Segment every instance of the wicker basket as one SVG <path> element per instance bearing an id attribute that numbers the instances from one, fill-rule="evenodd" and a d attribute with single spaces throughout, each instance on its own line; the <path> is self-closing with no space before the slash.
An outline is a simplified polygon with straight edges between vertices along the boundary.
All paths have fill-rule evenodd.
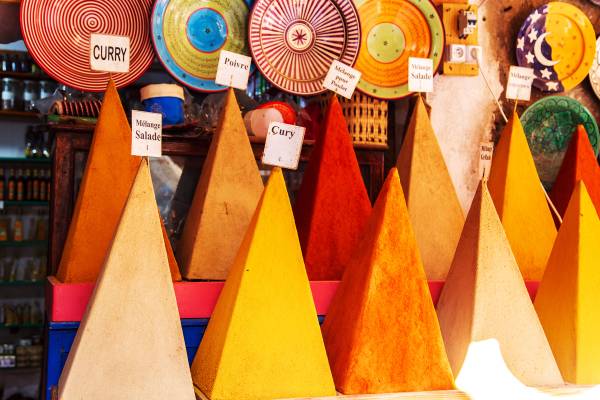
<path id="1" fill-rule="evenodd" d="M 387 146 L 388 108 L 388 101 L 375 99 L 360 92 L 356 91 L 350 100 L 342 97 L 338 96 L 348 127 L 349 132 L 355 144 L 382 146 Z M 330 94 L 321 95 L 321 104 L 324 114 L 325 112 Z"/>

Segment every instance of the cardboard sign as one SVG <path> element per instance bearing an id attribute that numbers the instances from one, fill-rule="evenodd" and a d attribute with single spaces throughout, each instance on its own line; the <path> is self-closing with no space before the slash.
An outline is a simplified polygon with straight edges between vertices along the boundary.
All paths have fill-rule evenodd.
<path id="1" fill-rule="evenodd" d="M 271 122 L 269 127 L 262 159 L 263 164 L 282 167 L 289 169 L 296 170 L 299 162 L 299 159 L 305 133 L 304 127 L 287 124 L 280 122 Z"/>
<path id="2" fill-rule="evenodd" d="M 129 72 L 130 56 L 130 39 L 126 36 L 121 36 L 97 34 L 91 34 L 90 43 L 90 63 L 91 69 L 95 71 L 121 73 L 125 73 Z"/>
<path id="3" fill-rule="evenodd" d="M 479 173 L 479 175 L 482 179 L 488 179 L 490 173 L 492 162 L 494 146 L 494 142 L 481 142 L 480 145 Z"/>
<path id="4" fill-rule="evenodd" d="M 428 58 L 409 57 L 408 82 L 408 90 L 411 92 L 424 92 L 428 93 L 433 92 L 433 77 L 434 73 L 433 68 L 433 60 Z"/>
<path id="5" fill-rule="evenodd" d="M 509 72 L 509 76 L 507 85 L 506 96 L 507 99 L 529 101 L 531 96 L 531 91 L 534 78 L 534 69 L 525 67 L 511 66 Z"/>
<path id="6" fill-rule="evenodd" d="M 244 90 L 247 88 L 251 62 L 251 57 L 224 50 L 221 50 L 215 81 L 218 84 Z"/>
<path id="7" fill-rule="evenodd" d="M 348 99 L 351 98 L 359 81 L 361 76 L 361 72 L 349 66 L 344 64 L 335 59 L 332 63 L 323 83 L 323 87 L 332 91 Z"/>
<path id="8" fill-rule="evenodd" d="M 132 140 L 131 155 L 159 157 L 162 155 L 162 113 L 154 113 L 132 110 Z"/>

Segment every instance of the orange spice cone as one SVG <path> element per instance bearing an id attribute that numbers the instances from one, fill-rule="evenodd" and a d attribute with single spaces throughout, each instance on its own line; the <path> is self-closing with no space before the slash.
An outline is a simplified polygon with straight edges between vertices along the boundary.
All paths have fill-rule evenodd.
<path id="1" fill-rule="evenodd" d="M 453 389 L 452 373 L 445 351 L 436 314 L 429 291 L 425 274 L 413 232 L 397 170 L 392 168 L 378 198 L 370 218 L 361 243 L 353 255 L 331 305 L 323 326 L 323 333 L 329 359 L 337 389 L 345 394 L 377 393 Z"/>
<path id="2" fill-rule="evenodd" d="M 371 204 L 361 174 L 352 143 L 340 104 L 334 94 L 329 103 L 324 131 L 317 140 L 310 160 L 307 166 L 294 208 L 294 214 L 309 280 L 340 280 L 352 252 L 358 242 L 371 210 Z"/>
<path id="3" fill-rule="evenodd" d="M 57 279 L 64 283 L 85 282 L 95 282 L 101 269 L 114 236 L 122 212 L 141 161 L 141 157 L 131 156 L 131 130 L 114 83 L 110 81 L 108 85 L 94 134 L 74 211 L 57 273 Z M 172 277 L 177 278 L 178 273 Z"/>
<path id="4" fill-rule="evenodd" d="M 132 187 L 103 267 L 59 381 L 58 396 L 59 400 L 132 399 L 162 400 L 167 399 L 194 400 L 194 394 L 181 325 L 159 218 L 147 162 L 142 162 Z"/>
<path id="5" fill-rule="evenodd" d="M 556 228 L 521 123 L 516 112 L 503 130 L 494 154 L 489 181 L 489 190 L 499 216 L 524 279 L 529 280 L 541 280 L 556 234 Z"/>
<path id="6" fill-rule="evenodd" d="M 503 358 L 513 375 L 523 383 L 532 386 L 555 385 L 562 384 L 562 379 L 549 345 L 532 304 L 515 259 L 485 182 L 481 182 L 472 203 L 450 271 L 437 306 L 439 320 L 449 360 L 455 376 L 459 381 L 461 371 L 469 346 L 474 343 L 490 339 L 498 340 Z"/>
<path id="7" fill-rule="evenodd" d="M 335 390 L 301 253 L 288 196 L 281 169 L 275 167 L 270 177 L 228 276 L 192 365 L 192 374 L 196 391 L 213 400 L 234 400 L 334 396 Z"/>
<path id="8" fill-rule="evenodd" d="M 238 250 L 263 189 L 262 179 L 253 153 L 233 90 L 231 88 L 227 95 L 221 120 L 212 140 L 193 199 L 178 246 L 178 257 L 184 278 L 191 279 L 224 280 Z"/>
<path id="9" fill-rule="evenodd" d="M 599 245 L 600 231 L 600 220 L 583 181 L 578 181 L 568 206 L 535 300 L 535 306 L 561 372 L 566 381 L 576 384 L 600 384 L 600 313 L 600 298 L 597 291 L 600 286 L 600 249 Z"/>
<path id="10" fill-rule="evenodd" d="M 553 202 L 561 216 L 564 216 L 568 204 L 577 182 L 583 179 L 590 197 L 595 206 L 597 212 L 600 214 L 600 168 L 587 134 L 585 128 L 580 124 L 572 137 L 550 195 Z"/>
<path id="11" fill-rule="evenodd" d="M 408 209 L 427 277 L 431 280 L 445 280 L 452 261 L 464 222 L 464 214 L 459 201 L 422 98 L 418 95 L 416 105 L 397 161 L 397 165 L 406 199 Z"/>

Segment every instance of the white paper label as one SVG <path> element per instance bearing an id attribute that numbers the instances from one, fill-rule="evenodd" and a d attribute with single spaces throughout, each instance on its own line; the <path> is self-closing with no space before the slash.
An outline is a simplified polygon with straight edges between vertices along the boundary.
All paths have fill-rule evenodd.
<path id="1" fill-rule="evenodd" d="M 4 208 L 4 201 L 0 201 L 0 210 L 3 210 Z"/>
<path id="2" fill-rule="evenodd" d="M 159 157 L 162 155 L 162 113 L 154 113 L 132 110 L 132 140 L 131 155 Z"/>
<path id="3" fill-rule="evenodd" d="M 90 65 L 92 70 L 96 71 L 120 73 L 125 73 L 129 72 L 130 58 L 130 39 L 126 36 L 121 36 L 97 34 L 91 34 L 90 43 Z"/>
<path id="4" fill-rule="evenodd" d="M 489 174 L 491 169 L 492 161 L 494 146 L 494 142 L 481 142 L 480 145 L 479 173 L 480 177 L 485 179 L 489 178 Z"/>
<path id="5" fill-rule="evenodd" d="M 263 164 L 282 167 L 289 169 L 296 170 L 298 165 L 304 137 L 306 131 L 304 127 L 287 124 L 280 122 L 271 122 L 269 127 L 262 159 Z"/>
<path id="6" fill-rule="evenodd" d="M 236 88 L 242 90 L 246 90 L 250 71 L 251 57 L 224 50 L 221 50 L 216 76 L 215 79 L 215 83 Z"/>
<path id="7" fill-rule="evenodd" d="M 433 68 L 433 60 L 428 58 L 409 57 L 408 82 L 408 90 L 411 92 L 427 92 L 425 93 L 433 92 L 433 77 L 434 73 Z"/>
<path id="8" fill-rule="evenodd" d="M 351 98 L 359 81 L 361 76 L 361 72 L 349 66 L 344 64 L 335 59 L 332 63 L 323 83 L 323 87 L 332 91 L 348 99 Z"/>
<path id="9" fill-rule="evenodd" d="M 506 96 L 507 99 L 529 101 L 531 96 L 531 91 L 534 78 L 534 69 L 525 67 L 511 66 L 509 72 L 509 76 L 507 85 Z"/>

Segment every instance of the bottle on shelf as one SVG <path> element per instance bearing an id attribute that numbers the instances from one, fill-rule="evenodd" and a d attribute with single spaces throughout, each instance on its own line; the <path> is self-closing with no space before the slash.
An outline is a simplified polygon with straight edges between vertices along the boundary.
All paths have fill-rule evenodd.
<path id="1" fill-rule="evenodd" d="M 18 201 L 22 201 L 24 200 L 25 192 L 25 184 L 23 176 L 23 173 L 21 169 L 17 169 L 16 186 L 16 200 Z"/>
<path id="2" fill-rule="evenodd" d="M 5 199 L 5 181 L 6 177 L 5 176 L 5 170 L 4 168 L 0 168 L 0 201 L 6 200 Z"/>
<path id="3" fill-rule="evenodd" d="M 33 200 L 33 181 L 31 178 L 31 171 L 28 167 L 25 171 L 24 181 L 25 191 L 24 199 L 27 200 Z"/>
<path id="4" fill-rule="evenodd" d="M 23 241 L 24 237 L 23 226 L 23 221 L 22 216 L 20 213 L 16 215 L 13 228 L 13 241 L 18 242 Z"/>
<path id="5" fill-rule="evenodd" d="M 14 173 L 14 169 L 9 169 L 9 173 L 8 177 L 7 186 L 6 199 L 10 201 L 14 201 L 16 198 L 16 181 Z"/>
<path id="6" fill-rule="evenodd" d="M 34 169 L 33 172 L 32 181 L 32 185 L 31 200 L 36 200 L 34 201 L 40 200 L 40 182 L 38 173 L 38 169 Z"/>

